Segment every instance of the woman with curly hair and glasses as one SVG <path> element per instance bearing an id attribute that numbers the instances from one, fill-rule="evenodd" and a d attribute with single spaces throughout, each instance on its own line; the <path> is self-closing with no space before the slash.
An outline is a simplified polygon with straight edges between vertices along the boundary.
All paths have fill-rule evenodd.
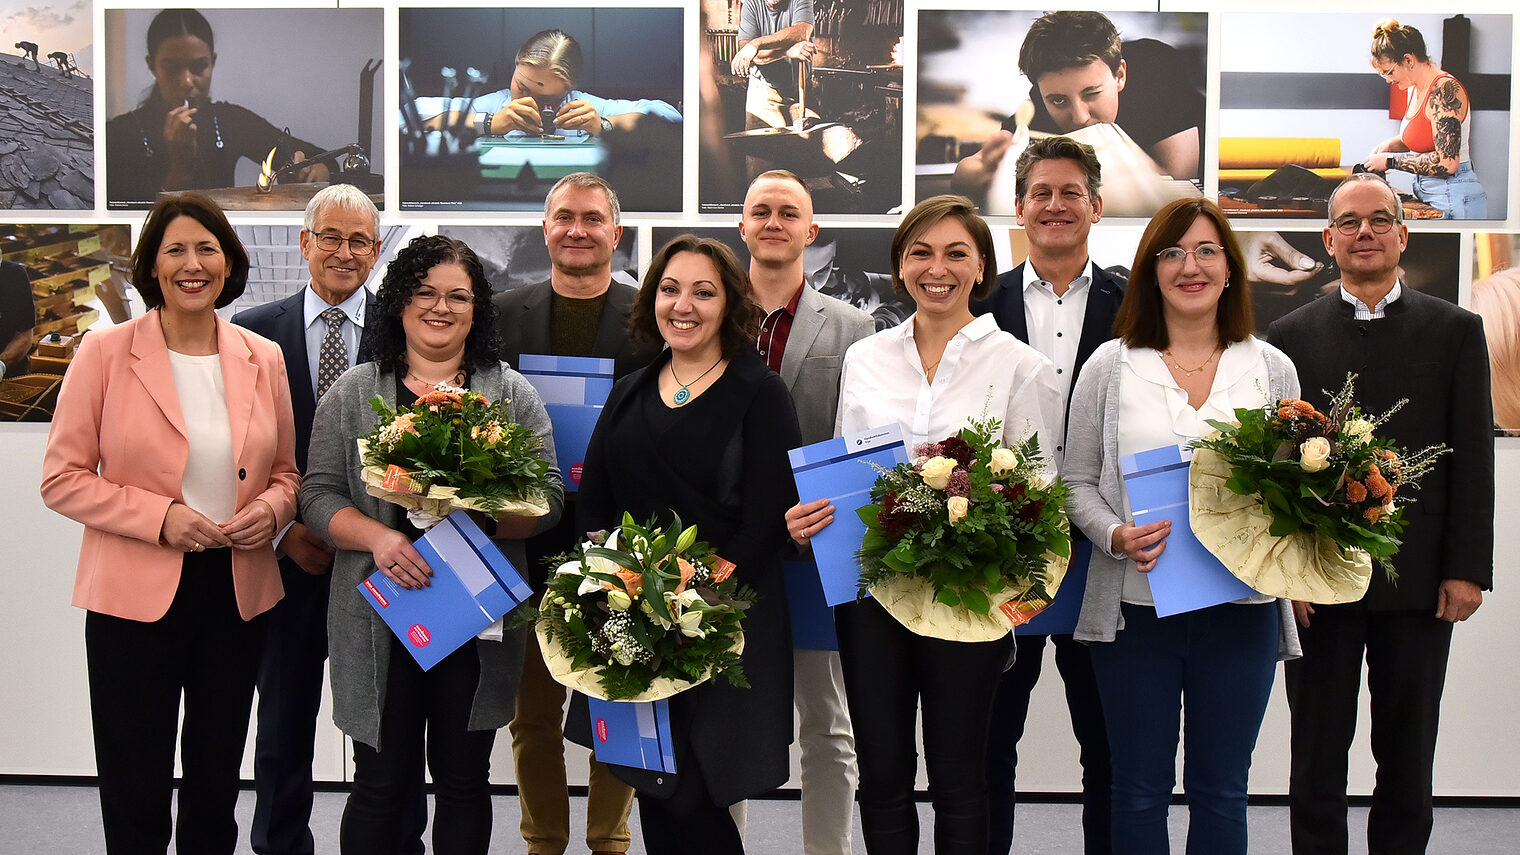
<path id="1" fill-rule="evenodd" d="M 400 852 L 402 817 L 421 788 L 424 751 L 436 790 L 432 845 L 439 854 L 486 852 L 490 838 L 489 760 L 496 730 L 511 720 L 523 653 L 523 630 L 488 631 L 424 672 L 356 588 L 378 568 L 403 587 L 424 587 L 433 573 L 411 543 L 422 534 L 398 506 L 367 495 L 356 440 L 374 429 L 378 418 L 369 401 L 378 395 L 390 408 L 407 407 L 441 383 L 471 389 L 494 401 L 505 401 L 509 415 L 544 440 L 540 454 L 551 466 L 550 513 L 540 518 L 500 517 L 491 535 L 515 566 L 526 568 L 523 539 L 555 524 L 561 512 L 562 496 L 547 413 L 532 385 L 498 358 L 491 289 L 476 255 L 465 243 L 438 235 L 414 238 L 389 266 L 376 299 L 381 320 L 367 355 L 372 361 L 355 366 L 336 381 L 318 405 L 301 499 L 302 520 L 336 547 L 329 617 L 330 661 L 335 723 L 354 740 L 354 778 L 340 829 L 343 853 Z"/>

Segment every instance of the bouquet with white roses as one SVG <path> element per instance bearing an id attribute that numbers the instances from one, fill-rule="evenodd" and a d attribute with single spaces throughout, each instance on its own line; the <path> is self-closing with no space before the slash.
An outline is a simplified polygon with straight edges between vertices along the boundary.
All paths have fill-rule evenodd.
<path id="1" fill-rule="evenodd" d="M 731 578 L 735 565 L 714 554 L 707 543 L 698 541 L 696 526 L 682 529 L 679 517 L 673 515 L 673 536 L 651 522 L 640 526 L 627 513 L 614 531 L 593 533 L 578 549 L 550 560 L 555 568 L 539 610 L 521 615 L 519 622 L 534 622 L 546 663 L 556 681 L 592 696 L 611 701 L 648 701 L 668 697 L 719 675 L 738 687 L 748 687 L 741 663 L 743 614 L 755 600 L 755 592 Z"/>
<path id="2" fill-rule="evenodd" d="M 1405 403 L 1401 401 L 1382 415 L 1366 415 L 1353 401 L 1355 374 L 1332 399 L 1328 416 L 1301 399 L 1281 399 L 1261 408 L 1236 410 L 1236 423 L 1209 421 L 1218 432 L 1193 442 L 1190 507 L 1199 539 L 1237 575 L 1262 592 L 1325 603 L 1359 599 L 1370 577 L 1371 560 L 1377 562 L 1391 581 L 1397 580 L 1392 561 L 1400 546 L 1399 535 L 1406 526 L 1402 508 L 1413 499 L 1399 489 L 1414 486 L 1449 449 L 1442 445 L 1411 452 L 1397 447 L 1393 439 L 1377 435 L 1377 429 Z M 1275 585 L 1260 585 L 1238 572 L 1243 556 L 1228 544 L 1248 545 L 1255 560 L 1296 550 L 1289 538 L 1297 538 L 1299 557 L 1312 566 L 1292 571 L 1299 587 L 1278 591 Z M 1202 527 L 1219 531 L 1219 549 L 1199 530 L 1198 518 L 1212 515 L 1220 518 Z M 1305 591 L 1322 582 L 1335 593 Z M 1347 575 L 1344 581 L 1321 576 Z M 1323 566 L 1315 573 L 1315 555 Z M 1266 525 L 1251 523 L 1252 516 Z"/>

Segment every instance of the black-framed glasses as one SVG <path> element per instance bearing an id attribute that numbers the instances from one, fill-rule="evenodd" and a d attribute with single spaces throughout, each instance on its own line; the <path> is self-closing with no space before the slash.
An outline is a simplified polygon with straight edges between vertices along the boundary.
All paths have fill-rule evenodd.
<path id="1" fill-rule="evenodd" d="M 432 310 L 442 300 L 448 312 L 457 314 L 469 311 L 474 303 L 474 296 L 473 292 L 461 290 L 452 291 L 445 294 L 424 286 L 411 294 L 408 302 L 425 311 Z"/>
<path id="2" fill-rule="evenodd" d="M 1204 243 L 1191 250 L 1185 250 L 1177 246 L 1168 247 L 1156 253 L 1155 256 L 1159 263 L 1174 264 L 1181 264 L 1188 255 L 1192 255 L 1198 264 L 1207 264 L 1223 260 L 1226 256 L 1224 248 L 1220 245 L 1209 243 Z"/>
<path id="3" fill-rule="evenodd" d="M 374 252 L 376 242 L 368 238 L 359 236 L 345 238 L 340 235 L 329 233 L 321 233 L 314 236 L 317 247 L 325 252 L 336 252 L 346 243 L 352 255 L 357 256 L 368 256 Z"/>
<path id="4" fill-rule="evenodd" d="M 1398 223 L 1398 219 L 1393 215 L 1385 212 L 1379 212 L 1366 217 L 1351 214 L 1347 214 L 1337 218 L 1333 222 L 1333 227 L 1341 234 L 1345 236 L 1354 236 L 1360 232 L 1364 220 L 1374 234 L 1386 234 Z"/>

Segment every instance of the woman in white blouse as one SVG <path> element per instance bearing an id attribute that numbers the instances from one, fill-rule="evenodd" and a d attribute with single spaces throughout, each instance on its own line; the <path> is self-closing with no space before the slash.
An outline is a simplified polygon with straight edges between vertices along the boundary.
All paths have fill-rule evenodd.
<path id="1" fill-rule="evenodd" d="M 1142 238 L 1115 326 L 1116 339 L 1103 344 L 1089 360 L 1073 390 L 1063 475 L 1071 490 L 1067 513 L 1095 545 L 1076 638 L 1089 643 L 1112 751 L 1114 848 L 1116 853 L 1167 853 L 1167 812 L 1173 788 L 1181 709 L 1187 709 L 1184 778 L 1190 813 L 1188 852 L 1246 853 L 1246 786 L 1251 757 L 1279 659 L 1298 656 L 1297 636 L 1287 602 L 1262 595 L 1162 618 L 1157 616 L 1148 573 L 1166 571 L 1167 521 L 1136 525 L 1132 518 L 1120 470 L 1120 457 L 1164 446 L 1182 445 L 1213 430 L 1206 420 L 1231 420 L 1235 409 L 1299 394 L 1295 368 L 1281 352 L 1253 336 L 1252 308 L 1241 251 L 1224 213 L 1208 199 L 1184 199 L 1166 205 L 1153 217 Z"/>
<path id="2" fill-rule="evenodd" d="M 913 298 L 917 311 L 901 325 L 859 341 L 846 352 L 835 433 L 842 435 L 897 422 L 910 445 L 939 441 L 957 433 L 971 419 L 990 415 L 1003 420 L 1005 444 L 1011 445 L 1035 433 L 1052 474 L 1062 421 L 1060 395 L 1052 365 L 1037 351 L 998 328 L 992 316 L 973 317 L 968 304 L 992 290 L 996 269 L 990 230 L 965 197 L 941 196 L 923 201 L 907 214 L 891 242 L 893 286 Z M 987 844 L 986 744 L 995 688 L 1013 650 L 1011 635 L 992 642 L 950 642 L 916 635 L 892 617 L 873 599 L 838 606 L 835 611 L 847 697 L 858 751 L 860 807 L 868 853 L 915 853 L 919 838 L 914 792 L 917 769 L 914 724 L 921 703 L 925 757 L 935 813 L 935 852 L 985 854 Z M 832 506 L 823 501 L 794 507 L 787 515 L 790 535 L 801 545 L 832 521 Z"/>

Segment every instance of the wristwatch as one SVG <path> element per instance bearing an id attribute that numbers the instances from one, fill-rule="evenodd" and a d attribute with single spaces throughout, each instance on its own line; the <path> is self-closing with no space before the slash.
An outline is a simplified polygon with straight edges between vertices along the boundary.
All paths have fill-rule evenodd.
<path id="1" fill-rule="evenodd" d="M 478 135 L 485 136 L 491 133 L 491 125 L 494 114 L 487 112 L 479 112 L 475 114 L 475 125 Z"/>
<path id="2" fill-rule="evenodd" d="M 612 129 L 612 124 L 608 118 L 604 116 L 600 117 L 601 128 L 601 132 L 604 133 Z"/>

